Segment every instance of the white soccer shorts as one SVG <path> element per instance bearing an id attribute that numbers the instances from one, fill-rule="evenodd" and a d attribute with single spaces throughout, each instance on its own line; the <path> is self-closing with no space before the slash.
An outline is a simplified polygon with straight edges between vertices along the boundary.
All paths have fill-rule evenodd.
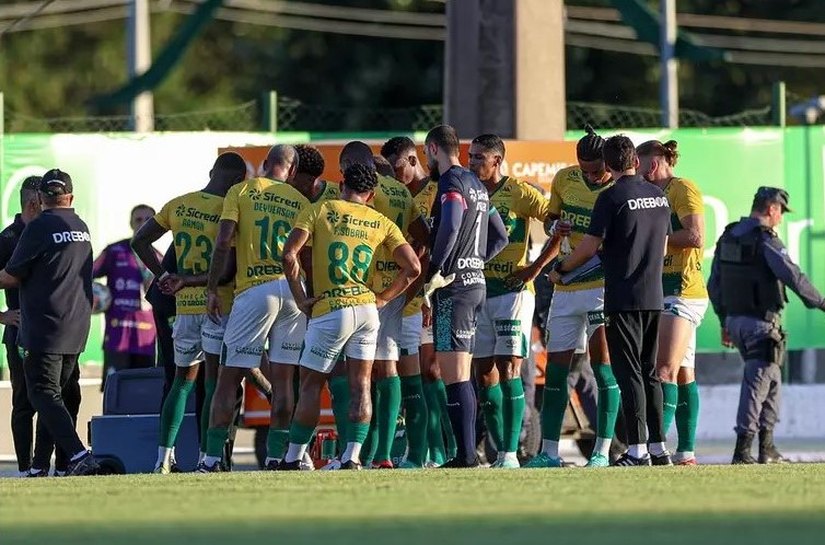
<path id="1" fill-rule="evenodd" d="M 496 356 L 503 356 L 526 357 L 529 344 L 525 334 L 527 313 L 528 309 L 530 313 L 529 323 L 532 324 L 532 308 L 527 309 L 523 307 L 528 306 L 535 308 L 535 300 L 531 292 L 521 291 L 487 298 L 477 319 L 477 323 L 474 358 L 486 358 Z"/>
<path id="2" fill-rule="evenodd" d="M 419 353 L 419 348 L 422 343 L 422 329 L 423 317 L 421 312 L 408 316 L 402 318 L 402 324 L 401 335 L 399 345 L 401 356 L 411 356 Z"/>
<path id="3" fill-rule="evenodd" d="M 675 296 L 667 296 L 664 300 L 664 308 L 663 313 L 684 319 L 691 323 L 693 330 L 682 362 L 680 366 L 687 368 L 695 368 L 695 364 L 697 329 L 701 323 L 708 308 L 709 304 L 709 299 L 692 299 Z"/>
<path id="4" fill-rule="evenodd" d="M 298 308 L 291 293 L 286 278 L 270 281 L 245 290 L 235 297 L 224 337 L 225 350 L 222 359 L 222 364 L 228 367 L 243 368 L 249 369 L 259 367 L 266 343 L 269 343 L 268 362 L 292 365 L 298 364 L 306 329 L 306 317 Z"/>
<path id="5" fill-rule="evenodd" d="M 379 326 L 375 358 L 377 360 L 394 361 L 398 361 L 400 353 L 399 344 L 401 340 L 402 328 L 403 310 L 406 304 L 405 297 L 402 295 L 394 299 L 378 310 Z"/>
<path id="6" fill-rule="evenodd" d="M 604 289 L 600 287 L 591 289 L 575 291 L 562 291 L 556 290 L 552 298 L 547 325 L 547 334 L 548 338 L 547 347 L 548 352 L 558 352 L 581 349 L 582 337 L 587 341 L 598 328 L 604 326 Z"/>
<path id="7" fill-rule="evenodd" d="M 185 314 L 177 315 L 174 322 L 172 335 L 175 355 L 174 356 L 175 365 L 179 367 L 190 367 L 200 361 L 204 360 L 204 352 L 213 355 L 220 355 L 227 321 L 227 317 L 223 316 L 218 325 L 211 321 L 207 314 Z"/>
<path id="8" fill-rule="evenodd" d="M 338 360 L 339 353 L 343 353 L 346 357 L 361 360 L 374 360 L 379 326 L 378 312 L 374 304 L 370 304 L 339 309 L 308 320 L 305 346 L 300 358 L 300 365 L 322 373 L 330 373 Z"/>

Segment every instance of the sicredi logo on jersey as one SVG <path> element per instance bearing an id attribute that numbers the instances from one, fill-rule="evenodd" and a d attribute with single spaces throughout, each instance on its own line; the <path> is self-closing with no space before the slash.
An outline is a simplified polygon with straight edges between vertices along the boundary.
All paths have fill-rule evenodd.
<path id="1" fill-rule="evenodd" d="M 71 242 L 90 242 L 90 236 L 88 232 L 78 231 L 66 231 L 62 232 L 52 233 L 53 240 L 57 244 L 61 244 Z"/>
<path id="2" fill-rule="evenodd" d="M 647 209 L 662 207 L 669 207 L 668 200 L 664 197 L 641 197 L 639 198 L 629 199 L 627 203 L 630 210 Z"/>

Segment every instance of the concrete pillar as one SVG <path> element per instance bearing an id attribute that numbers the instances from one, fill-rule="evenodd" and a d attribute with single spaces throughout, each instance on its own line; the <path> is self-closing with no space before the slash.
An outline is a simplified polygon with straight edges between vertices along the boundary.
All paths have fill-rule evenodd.
<path id="1" fill-rule="evenodd" d="M 563 137 L 566 123 L 565 101 L 563 13 L 563 0 L 463 0 L 447 3 L 448 34 L 445 60 L 445 120 L 457 128 L 460 136 L 470 138 L 484 132 L 494 132 L 503 137 L 525 139 L 559 139 Z"/>

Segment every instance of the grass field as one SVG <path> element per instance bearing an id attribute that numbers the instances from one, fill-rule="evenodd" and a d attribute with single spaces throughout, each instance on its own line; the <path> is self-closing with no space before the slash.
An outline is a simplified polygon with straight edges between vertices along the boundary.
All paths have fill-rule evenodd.
<path id="1" fill-rule="evenodd" d="M 384 471 L 305 473 L 236 473 L 232 474 L 43 479 L 5 479 L 0 482 L 0 544 L 5 545 L 30 544 L 102 544 L 113 545 L 154 544 L 213 545 L 326 543 L 332 545 L 434 544 L 439 543 L 505 544 L 542 543 L 702 545 L 707 543 L 793 545 L 825 543 L 825 465 L 799 465 L 766 467 L 707 466 L 692 468 L 522 470 Z"/>

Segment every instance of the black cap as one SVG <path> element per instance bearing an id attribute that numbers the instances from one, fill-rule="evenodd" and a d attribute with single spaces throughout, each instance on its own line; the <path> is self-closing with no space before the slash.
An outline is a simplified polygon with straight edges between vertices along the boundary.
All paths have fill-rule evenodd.
<path id="1" fill-rule="evenodd" d="M 40 183 L 39 191 L 44 194 L 54 197 L 62 195 L 68 195 L 73 193 L 73 187 L 71 178 L 69 174 L 58 169 L 52 169 L 45 173 Z"/>
<path id="2" fill-rule="evenodd" d="M 781 204 L 783 212 L 794 212 L 789 206 L 789 195 L 787 191 L 783 189 L 773 187 L 763 186 L 759 188 L 754 197 L 753 208 L 757 208 L 764 205 L 774 203 Z"/>

